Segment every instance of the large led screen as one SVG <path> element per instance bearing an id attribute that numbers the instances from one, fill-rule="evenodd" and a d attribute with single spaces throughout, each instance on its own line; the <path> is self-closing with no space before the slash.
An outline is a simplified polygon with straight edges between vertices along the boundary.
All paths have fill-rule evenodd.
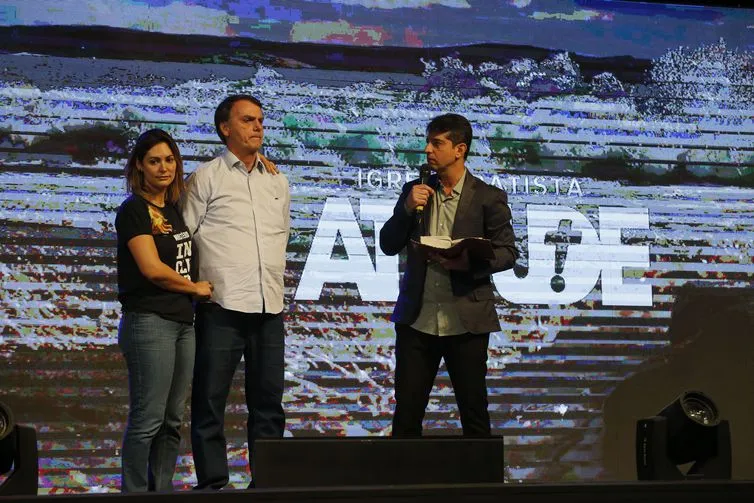
<path id="1" fill-rule="evenodd" d="M 189 172 L 222 150 L 212 120 L 215 106 L 229 93 L 251 93 L 263 101 L 265 112 L 265 153 L 290 180 L 292 203 L 285 289 L 287 434 L 293 436 L 389 435 L 393 407 L 394 331 L 389 319 L 396 298 L 403 262 L 382 254 L 374 239 L 391 213 L 403 183 L 416 177 L 424 158 L 424 127 L 435 114 L 457 111 L 471 120 L 475 135 L 467 165 L 476 176 L 508 191 L 520 257 L 514 269 L 494 276 L 502 331 L 491 335 L 488 381 L 493 432 L 506 438 L 506 481 L 596 480 L 612 478 L 603 439 L 605 401 L 622 382 L 672 351 L 671 314 L 678 292 L 691 284 L 726 291 L 749 287 L 754 269 L 754 10 L 593 0 L 263 0 L 248 2 L 217 0 L 9 0 L 0 2 L 0 399 L 38 430 L 41 493 L 117 491 L 128 393 L 124 359 L 118 351 L 114 215 L 125 196 L 123 169 L 131 143 L 142 130 L 160 126 L 177 138 Z M 226 416 L 234 487 L 247 486 L 243 376 L 238 372 Z M 461 427 L 449 379 L 441 369 L 424 422 L 429 434 L 457 434 Z M 189 488 L 195 480 L 187 437 L 174 481 L 176 488 Z"/>

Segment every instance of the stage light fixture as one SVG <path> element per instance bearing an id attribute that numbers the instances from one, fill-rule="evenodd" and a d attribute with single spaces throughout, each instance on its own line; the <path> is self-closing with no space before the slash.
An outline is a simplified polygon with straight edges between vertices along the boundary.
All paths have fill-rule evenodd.
<path id="1" fill-rule="evenodd" d="M 38 455 L 36 441 L 36 433 L 33 427 L 16 425 L 12 410 L 0 401 L 0 475 L 8 474 L 6 479 L 0 485 L 0 496 L 23 495 L 37 495 L 38 481 Z"/>
<path id="2" fill-rule="evenodd" d="M 731 479 L 731 449 L 730 430 L 728 421 L 720 419 L 718 408 L 708 396 L 698 391 L 686 391 L 679 396 L 656 416 L 637 420 L 636 439 L 636 459 L 638 480 Z M 687 469 L 680 469 L 683 464 Z"/>

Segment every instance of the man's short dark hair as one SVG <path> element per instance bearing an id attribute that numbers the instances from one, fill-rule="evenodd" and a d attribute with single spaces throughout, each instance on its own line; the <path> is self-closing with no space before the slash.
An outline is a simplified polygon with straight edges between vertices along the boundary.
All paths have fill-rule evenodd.
<path id="1" fill-rule="evenodd" d="M 244 94 L 239 94 L 226 97 L 217 107 L 214 115 L 214 119 L 216 131 L 223 144 L 227 144 L 227 139 L 223 134 L 220 128 L 220 124 L 229 121 L 231 110 L 234 104 L 239 101 L 248 101 L 256 105 L 261 108 L 263 108 L 261 102 L 256 98 L 250 95 Z"/>
<path id="2" fill-rule="evenodd" d="M 470 122 L 462 115 L 452 113 L 448 113 L 433 118 L 426 128 L 426 132 L 428 136 L 438 134 L 449 133 L 448 136 L 454 146 L 460 143 L 465 143 L 467 148 L 464 156 L 465 160 L 468 156 L 473 136 Z"/>

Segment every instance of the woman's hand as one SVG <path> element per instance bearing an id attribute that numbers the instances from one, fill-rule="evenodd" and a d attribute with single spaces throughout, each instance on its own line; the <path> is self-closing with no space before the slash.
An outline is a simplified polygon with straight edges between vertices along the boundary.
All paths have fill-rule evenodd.
<path id="1" fill-rule="evenodd" d="M 207 300 L 211 298 L 213 290 L 213 285 L 208 281 L 200 281 L 195 283 L 195 290 L 194 297 L 198 300 Z"/>
<path id="2" fill-rule="evenodd" d="M 268 159 L 263 155 L 260 153 L 258 153 L 259 158 L 262 162 L 264 166 L 266 171 L 271 174 L 275 175 L 279 173 L 279 171 L 274 163 Z"/>

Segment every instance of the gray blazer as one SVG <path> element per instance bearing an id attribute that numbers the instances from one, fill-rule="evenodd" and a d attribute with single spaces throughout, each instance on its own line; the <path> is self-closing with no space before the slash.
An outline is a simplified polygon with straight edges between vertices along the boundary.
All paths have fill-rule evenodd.
<path id="1" fill-rule="evenodd" d="M 451 271 L 451 284 L 459 316 L 466 330 L 471 333 L 486 333 L 501 330 L 495 307 L 495 297 L 491 274 L 512 268 L 518 255 L 506 192 L 475 177 L 467 170 L 462 191 L 451 234 L 452 239 L 471 237 L 483 237 L 490 239 L 495 253 L 494 260 L 471 260 L 469 271 Z M 432 205 L 428 204 L 425 209 L 425 216 L 420 224 L 415 214 L 408 215 L 403 205 L 411 189 L 420 180 L 415 180 L 404 185 L 392 217 L 385 223 L 380 232 L 379 242 L 382 252 L 390 256 L 398 254 L 405 248 L 407 252 L 407 260 L 398 298 L 391 320 L 397 324 L 413 324 L 420 312 L 427 266 L 426 261 L 409 244 L 412 239 L 417 240 L 426 233 Z M 429 186 L 438 186 L 437 176 L 433 175 L 429 181 Z"/>

